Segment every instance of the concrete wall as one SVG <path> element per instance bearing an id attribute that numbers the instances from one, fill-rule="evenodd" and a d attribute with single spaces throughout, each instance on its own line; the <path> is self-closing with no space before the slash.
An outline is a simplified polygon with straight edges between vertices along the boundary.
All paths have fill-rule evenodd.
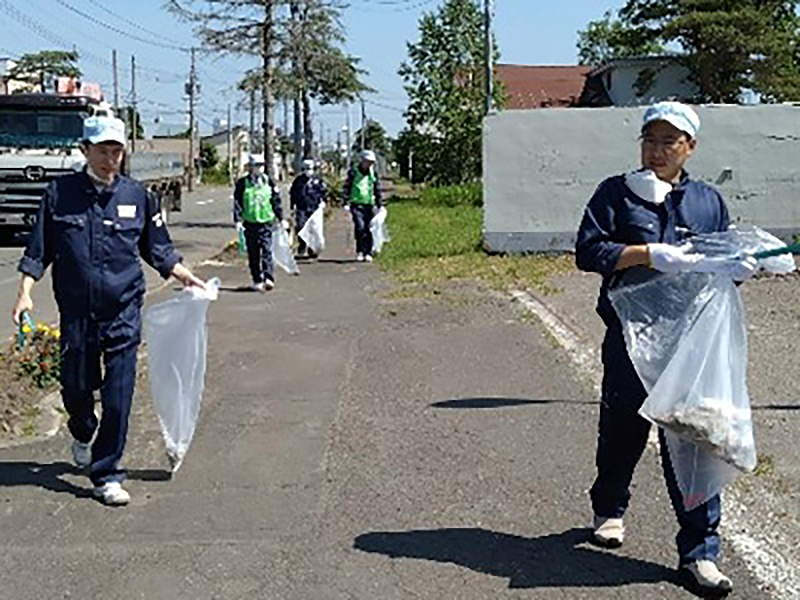
<path id="1" fill-rule="evenodd" d="M 485 243 L 490 250 L 501 252 L 522 252 L 572 249 L 585 206 L 599 183 L 605 178 L 640 167 L 638 139 L 643 108 L 555 109 L 513 111 L 489 116 L 484 123 L 484 153 Z M 686 167 L 694 177 L 716 185 L 727 201 L 732 218 L 736 223 L 757 225 L 787 240 L 800 230 L 800 107 L 788 105 L 771 106 L 710 106 L 697 108 L 702 124 L 697 151 Z"/>

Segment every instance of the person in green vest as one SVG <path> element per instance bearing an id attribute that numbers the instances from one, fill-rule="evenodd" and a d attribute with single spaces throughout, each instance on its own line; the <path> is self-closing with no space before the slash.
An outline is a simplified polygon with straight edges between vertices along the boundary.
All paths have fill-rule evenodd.
<path id="1" fill-rule="evenodd" d="M 382 199 L 378 176 L 375 169 L 376 157 L 374 151 L 365 150 L 360 153 L 360 163 L 352 167 L 349 171 L 343 188 L 343 205 L 345 209 L 350 211 L 353 219 L 356 243 L 357 260 L 371 262 L 373 242 L 370 230 L 370 224 L 376 213 L 382 206 Z"/>
<path id="2" fill-rule="evenodd" d="M 274 274 L 274 264 L 272 256 L 272 236 L 275 225 L 279 223 L 284 229 L 288 229 L 288 224 L 283 218 L 280 194 L 272 179 L 264 171 L 265 163 L 263 155 L 251 154 L 248 161 L 249 174 L 239 179 L 236 183 L 234 194 L 234 221 L 238 230 L 243 230 L 247 247 L 248 261 L 253 283 L 251 287 L 254 291 L 265 292 L 273 289 L 275 285 Z"/>

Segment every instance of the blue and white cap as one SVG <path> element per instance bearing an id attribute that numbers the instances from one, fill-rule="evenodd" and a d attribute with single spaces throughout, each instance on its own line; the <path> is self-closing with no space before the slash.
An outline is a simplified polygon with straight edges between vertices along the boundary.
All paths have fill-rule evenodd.
<path id="1" fill-rule="evenodd" d="M 112 142 L 125 145 L 126 141 L 125 129 L 125 125 L 123 121 L 117 118 L 104 116 L 90 117 L 84 120 L 83 139 L 92 144 L 98 144 L 106 142 Z"/>
<path id="2" fill-rule="evenodd" d="M 642 128 L 655 121 L 665 121 L 694 138 L 700 130 L 700 119 L 696 112 L 689 106 L 682 103 L 671 101 L 665 101 L 654 104 L 647 109 L 644 115 Z"/>
<path id="3" fill-rule="evenodd" d="M 360 157 L 364 160 L 374 162 L 376 162 L 376 156 L 374 152 L 370 150 L 364 150 L 360 153 Z"/>

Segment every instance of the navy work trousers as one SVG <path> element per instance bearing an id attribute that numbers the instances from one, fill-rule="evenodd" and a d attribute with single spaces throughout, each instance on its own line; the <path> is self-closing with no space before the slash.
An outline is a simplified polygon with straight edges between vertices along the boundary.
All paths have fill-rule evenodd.
<path id="1" fill-rule="evenodd" d="M 635 468 L 645 449 L 651 424 L 637 413 L 647 395 L 628 355 L 620 326 L 607 330 L 602 349 L 604 370 L 596 463 L 598 474 L 590 493 L 594 513 L 600 517 L 621 518 L 627 509 L 630 498 L 629 488 Z M 718 494 L 702 505 L 690 511 L 685 510 L 681 493 L 675 477 L 663 432 L 660 432 L 661 460 L 669 495 L 680 526 L 676 539 L 681 566 L 699 560 L 717 560 L 720 548 L 720 538 L 718 532 L 721 516 L 721 502 Z"/>
<path id="2" fill-rule="evenodd" d="M 272 254 L 272 243 L 273 225 L 269 223 L 251 223 L 245 222 L 244 226 L 248 257 L 248 261 L 253 283 L 263 283 L 268 279 L 274 282 L 274 266 Z"/>
<path id="3" fill-rule="evenodd" d="M 356 247 L 357 254 L 369 255 L 372 253 L 373 241 L 372 235 L 370 229 L 370 224 L 375 215 L 375 208 L 373 205 L 355 204 L 351 204 L 351 212 L 354 224 Z"/>
<path id="4" fill-rule="evenodd" d="M 114 481 L 121 482 L 125 474 L 119 465 L 125 448 L 129 417 L 136 380 L 137 351 L 141 337 L 141 320 L 139 302 L 135 301 L 114 318 L 107 321 L 99 321 L 89 318 L 61 317 L 61 379 L 63 404 L 69 416 L 68 427 L 73 437 L 81 443 L 89 443 L 97 430 L 97 435 L 92 445 L 92 462 L 90 466 L 90 477 L 95 486 Z M 102 408 L 102 417 L 99 423 L 94 410 L 94 391 L 99 389 Z"/>

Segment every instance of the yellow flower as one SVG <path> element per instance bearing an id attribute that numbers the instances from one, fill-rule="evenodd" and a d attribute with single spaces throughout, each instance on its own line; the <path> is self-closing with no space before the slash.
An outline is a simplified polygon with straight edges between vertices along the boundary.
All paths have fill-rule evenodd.
<path id="1" fill-rule="evenodd" d="M 31 333 L 31 328 L 29 324 L 25 323 L 22 327 L 22 332 L 26 334 Z"/>

